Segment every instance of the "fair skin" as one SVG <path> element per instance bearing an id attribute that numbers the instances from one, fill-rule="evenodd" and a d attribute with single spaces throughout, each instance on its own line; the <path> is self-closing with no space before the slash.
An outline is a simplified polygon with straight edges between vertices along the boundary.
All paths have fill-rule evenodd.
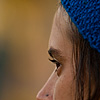
<path id="1" fill-rule="evenodd" d="M 70 35 L 71 30 L 68 19 L 68 15 L 66 13 L 66 22 L 64 17 L 65 16 L 61 15 L 61 11 L 59 7 L 55 15 L 54 19 L 51 33 L 49 43 L 49 51 L 48 51 L 51 57 L 50 59 L 54 61 L 56 60 L 57 62 L 55 66 L 57 65 L 58 69 L 56 67 L 55 69 L 46 83 L 43 87 L 39 92 L 37 95 L 37 100 L 73 100 L 74 96 L 74 80 L 73 82 L 74 78 L 73 68 L 72 57 L 72 44 L 69 38 L 69 33 Z"/>

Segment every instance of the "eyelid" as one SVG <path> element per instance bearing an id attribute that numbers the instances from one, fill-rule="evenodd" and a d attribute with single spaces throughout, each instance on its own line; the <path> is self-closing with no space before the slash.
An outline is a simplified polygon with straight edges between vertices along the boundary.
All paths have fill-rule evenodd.
<path id="1" fill-rule="evenodd" d="M 48 60 L 56 64 L 58 61 L 57 62 L 54 58 L 53 60 L 50 59 Z"/>
<path id="2" fill-rule="evenodd" d="M 60 62 L 55 59 L 51 60 L 50 58 L 49 61 L 57 65 L 56 66 L 58 65 L 56 64 L 62 65 Z M 58 67 L 57 66 L 57 68 L 58 68 Z"/>
<path id="3" fill-rule="evenodd" d="M 61 72 L 61 65 L 62 67 L 61 63 L 60 63 L 55 59 L 51 60 L 50 58 L 49 61 L 50 61 L 55 64 L 56 64 L 56 68 L 55 72 L 57 73 L 57 76 L 60 76 Z"/>
<path id="4" fill-rule="evenodd" d="M 48 51 L 48 53 L 50 57 L 59 59 L 58 62 L 60 60 L 61 61 L 65 59 L 65 58 L 62 54 L 61 50 L 57 49 L 51 47 Z"/>
<path id="5" fill-rule="evenodd" d="M 61 55 L 57 56 L 56 54 L 55 56 L 53 52 L 53 55 L 51 51 L 50 53 L 50 49 L 48 52 L 50 60 L 51 59 L 53 59 L 60 63 L 62 66 L 63 64 L 66 60 L 66 57 Z M 60 54 L 61 54 L 61 53 L 60 52 Z M 52 61 L 51 60 L 51 62 L 52 62 Z"/>
<path id="6" fill-rule="evenodd" d="M 56 60 L 58 59 L 53 58 L 49 59 L 51 58 L 48 58 L 49 61 L 55 64 L 60 63 L 61 65 L 60 61 Z"/>

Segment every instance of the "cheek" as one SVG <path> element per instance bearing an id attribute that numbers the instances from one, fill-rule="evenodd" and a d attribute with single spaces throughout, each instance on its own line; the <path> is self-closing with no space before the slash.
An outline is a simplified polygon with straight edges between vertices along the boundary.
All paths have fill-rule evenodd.
<path id="1" fill-rule="evenodd" d="M 55 85 L 54 98 L 54 100 L 67 100 L 65 99 L 70 100 L 74 100 L 72 99 L 73 97 L 73 85 L 74 87 L 73 79 L 73 75 L 72 71 L 70 67 L 66 67 L 68 68 L 65 68 L 61 75 L 58 79 Z"/>

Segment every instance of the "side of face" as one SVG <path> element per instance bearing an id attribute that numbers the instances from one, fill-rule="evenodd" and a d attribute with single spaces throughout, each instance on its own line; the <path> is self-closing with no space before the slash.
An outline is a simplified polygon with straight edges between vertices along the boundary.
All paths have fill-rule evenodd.
<path id="1" fill-rule="evenodd" d="M 37 95 L 37 100 L 67 100 L 65 99 L 69 100 L 73 100 L 74 96 L 74 79 L 73 81 L 74 75 L 73 71 L 72 54 L 72 44 L 69 38 L 69 35 L 71 31 L 69 30 L 71 30 L 69 25 L 68 16 L 66 13 L 66 22 L 63 16 L 65 15 L 61 14 L 61 10 L 59 7 L 55 15 L 51 32 L 49 43 L 49 53 L 51 57 L 51 60 L 54 64 L 55 62 L 55 68 L 53 72 L 48 80 L 41 90 L 39 92 Z"/>

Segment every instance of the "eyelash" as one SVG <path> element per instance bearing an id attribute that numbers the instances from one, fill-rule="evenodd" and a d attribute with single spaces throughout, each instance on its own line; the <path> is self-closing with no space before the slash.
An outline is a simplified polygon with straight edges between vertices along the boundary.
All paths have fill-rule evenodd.
<path id="1" fill-rule="evenodd" d="M 56 64 L 57 70 L 56 68 L 56 72 L 61 65 L 57 60 L 53 59 L 54 60 L 49 59 L 49 61 L 55 64 Z"/>

